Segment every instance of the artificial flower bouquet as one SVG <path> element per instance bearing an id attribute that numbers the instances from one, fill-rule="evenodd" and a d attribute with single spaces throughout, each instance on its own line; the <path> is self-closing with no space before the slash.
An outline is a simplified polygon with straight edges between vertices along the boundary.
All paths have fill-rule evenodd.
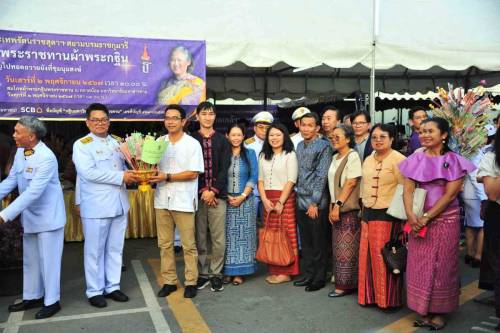
<path id="1" fill-rule="evenodd" d="M 140 179 L 138 189 L 143 192 L 152 189 L 149 183 L 149 179 L 157 173 L 157 165 L 160 161 L 168 146 L 168 142 L 162 137 L 157 138 L 149 133 L 145 135 L 138 132 L 133 132 L 132 134 L 126 137 L 124 142 L 120 144 L 120 149 L 126 160 L 129 165 Z"/>

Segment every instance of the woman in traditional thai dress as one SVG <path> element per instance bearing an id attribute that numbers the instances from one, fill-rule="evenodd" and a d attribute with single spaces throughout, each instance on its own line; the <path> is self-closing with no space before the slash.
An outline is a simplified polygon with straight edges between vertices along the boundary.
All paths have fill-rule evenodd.
<path id="1" fill-rule="evenodd" d="M 291 140 L 287 129 L 282 124 L 276 123 L 271 125 L 267 131 L 266 136 L 261 153 L 259 157 L 259 176 L 258 187 L 264 209 L 264 221 L 266 227 L 277 228 L 282 223 L 286 234 L 291 243 L 295 255 L 295 259 L 293 263 L 287 266 L 268 265 L 269 275 L 266 279 L 267 283 L 277 284 L 291 281 L 291 277 L 299 274 L 299 261 L 297 239 L 297 228 L 295 212 L 295 205 L 296 197 L 293 189 L 297 180 L 298 172 L 298 164 L 293 144 Z"/>
<path id="2" fill-rule="evenodd" d="M 359 259 L 358 294 L 358 303 L 363 306 L 375 305 L 386 311 L 396 311 L 402 307 L 402 294 L 403 280 L 402 276 L 393 274 L 387 270 L 386 265 L 381 254 L 382 249 L 386 243 L 398 234 L 401 229 L 401 221 L 392 217 L 386 213 L 395 192 L 398 183 L 403 184 L 403 178 L 398 169 L 398 164 L 404 160 L 405 156 L 393 149 L 396 133 L 394 126 L 383 124 L 376 124 L 371 131 L 371 142 L 374 152 L 366 158 L 363 164 L 362 183 L 362 201 L 363 205 Z"/>
<path id="3" fill-rule="evenodd" d="M 413 154 L 398 167 L 405 178 L 404 185 L 404 202 L 409 225 L 411 229 L 408 244 L 407 273 L 407 303 L 409 308 L 422 316 L 413 323 L 418 327 L 427 327 L 433 330 L 440 330 L 447 324 L 443 315 L 455 311 L 459 305 L 460 284 L 459 277 L 459 251 L 460 227 L 459 206 L 457 196 L 463 185 L 464 177 L 476 168 L 471 162 L 448 149 L 449 131 L 449 123 L 443 118 L 436 117 L 424 121 L 420 137 L 423 149 Z M 427 190 L 423 216 L 417 217 L 413 211 L 413 193 L 417 186 Z"/>
<path id="4" fill-rule="evenodd" d="M 233 124 L 228 128 L 227 135 L 232 151 L 231 161 L 228 173 L 228 203 L 226 213 L 226 254 L 224 270 L 224 275 L 228 277 L 225 282 L 232 280 L 233 285 L 238 285 L 244 282 L 243 277 L 253 274 L 256 269 L 255 255 L 256 249 L 256 219 L 253 194 L 253 189 L 257 182 L 258 170 L 257 158 L 253 150 L 244 147 L 243 143 L 245 135 L 245 130 L 240 124 Z"/>
<path id="5" fill-rule="evenodd" d="M 169 58 L 169 66 L 173 76 L 161 84 L 157 98 L 158 104 L 166 105 L 171 104 L 196 105 L 205 100 L 206 93 L 205 88 L 205 82 L 201 78 L 191 74 L 194 69 L 194 60 L 190 51 L 185 46 L 176 46 L 171 52 Z"/>
<path id="6" fill-rule="evenodd" d="M 331 138 L 333 148 L 337 151 L 333 156 L 328 173 L 328 180 L 330 196 L 329 221 L 332 225 L 332 240 L 334 264 L 333 273 L 335 280 L 335 289 L 328 294 L 329 297 L 340 297 L 351 293 L 357 289 L 358 275 L 359 248 L 361 229 L 359 217 L 359 185 L 362 174 L 362 165 L 359 156 L 353 148 L 355 144 L 353 131 L 351 127 L 341 125 L 334 129 Z"/>
<path id="7" fill-rule="evenodd" d="M 488 197 L 488 201 L 485 214 L 484 233 L 484 244 L 480 271 L 479 288 L 487 290 L 494 290 L 495 300 L 496 316 L 500 319 L 500 225 L 499 221 L 500 211 L 500 131 L 497 130 L 494 141 L 493 147 L 493 151 L 487 152 L 484 158 L 480 163 L 477 177 L 484 185 L 485 191 Z M 495 329 L 500 331 L 500 322 Z"/>

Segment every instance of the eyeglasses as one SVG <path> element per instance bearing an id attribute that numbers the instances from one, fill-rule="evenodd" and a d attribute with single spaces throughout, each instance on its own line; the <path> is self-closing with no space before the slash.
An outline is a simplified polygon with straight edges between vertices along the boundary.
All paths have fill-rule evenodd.
<path id="1" fill-rule="evenodd" d="M 379 136 L 371 136 L 371 140 L 374 141 L 383 141 L 387 139 L 388 138 L 390 137 L 387 135 L 381 135 Z"/>
<path id="2" fill-rule="evenodd" d="M 88 120 L 90 121 L 90 122 L 94 124 L 106 124 L 109 120 L 109 118 L 92 118 Z"/>
<path id="3" fill-rule="evenodd" d="M 367 122 L 354 122 L 353 121 L 352 126 L 361 126 L 369 123 Z"/>
<path id="4" fill-rule="evenodd" d="M 172 116 L 174 117 L 165 117 L 164 120 L 167 121 L 177 121 L 182 120 L 182 118 L 177 116 Z"/>

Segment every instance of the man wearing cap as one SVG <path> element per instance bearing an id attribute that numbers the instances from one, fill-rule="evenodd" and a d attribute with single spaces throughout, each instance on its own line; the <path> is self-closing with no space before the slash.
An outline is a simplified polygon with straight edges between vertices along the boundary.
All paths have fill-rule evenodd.
<path id="1" fill-rule="evenodd" d="M 64 237 L 64 226 L 66 222 L 66 215 L 63 195 L 58 173 L 58 163 L 54 154 L 41 140 L 45 135 L 47 131 L 43 122 L 36 118 L 24 116 L 20 118 L 14 129 L 13 137 L 18 148 L 15 156 L 13 165 L 7 178 L 0 183 L 0 201 L 17 187 L 20 194 L 9 206 L 0 212 L 0 224 L 14 220 L 19 214 L 24 229 L 23 242 L 23 300 L 8 307 L 9 312 L 16 312 L 41 307 L 34 317 L 40 319 L 51 317 L 60 310 L 60 274 Z"/>
<path id="2" fill-rule="evenodd" d="M 304 107 L 298 107 L 292 114 L 292 119 L 296 128 L 299 129 L 300 123 L 300 119 L 306 114 L 311 113 L 311 112 L 308 108 Z M 300 131 L 291 135 L 291 139 L 295 149 L 296 150 L 298 145 L 302 140 L 303 142 L 303 137 Z"/>
<path id="3" fill-rule="evenodd" d="M 245 140 L 245 147 L 249 148 L 254 150 L 258 160 L 258 158 L 262 149 L 263 145 L 266 135 L 267 130 L 271 124 L 274 120 L 274 118 L 270 112 L 265 111 L 261 111 L 255 115 L 252 119 L 252 123 L 254 124 L 254 131 L 255 135 L 249 139 Z M 257 216 L 262 217 L 261 210 L 261 202 L 260 195 L 258 191 L 257 187 L 254 187 L 254 194 L 257 212 Z"/>

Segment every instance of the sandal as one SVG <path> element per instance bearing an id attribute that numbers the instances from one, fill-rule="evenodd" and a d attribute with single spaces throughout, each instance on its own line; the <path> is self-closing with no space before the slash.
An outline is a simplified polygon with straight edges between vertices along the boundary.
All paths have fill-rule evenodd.
<path id="1" fill-rule="evenodd" d="M 290 276 L 286 275 L 280 275 L 276 276 L 272 276 L 269 280 L 265 280 L 271 284 L 279 284 L 284 283 L 292 281 L 291 280 Z"/>
<path id="2" fill-rule="evenodd" d="M 237 276 L 233 278 L 232 284 L 235 286 L 241 285 L 244 281 L 242 277 L 238 276 Z"/>
<path id="3" fill-rule="evenodd" d="M 276 279 L 276 275 L 270 275 L 266 277 L 265 281 L 271 284 L 273 284 L 275 279 Z"/>
<path id="4" fill-rule="evenodd" d="M 445 323 L 441 324 L 437 324 L 432 322 L 430 322 L 427 327 L 428 327 L 429 330 L 432 331 L 442 330 L 446 325 Z"/>
<path id="5" fill-rule="evenodd" d="M 428 324 L 427 326 L 430 331 L 434 331 L 441 330 L 446 326 L 446 322 L 443 321 L 442 323 L 436 323 L 431 320 Z"/>
<path id="6" fill-rule="evenodd" d="M 231 276 L 225 276 L 223 279 L 223 284 L 230 284 L 232 281 L 233 277 Z"/>
<path id="7" fill-rule="evenodd" d="M 351 294 L 355 291 L 351 290 L 346 290 L 338 292 L 335 290 L 334 290 L 329 293 L 328 292 L 328 297 L 335 298 L 346 296 Z"/>
<path id="8" fill-rule="evenodd" d="M 416 327 L 429 327 L 430 322 L 422 318 L 420 319 L 418 319 L 413 322 L 413 326 Z"/>

